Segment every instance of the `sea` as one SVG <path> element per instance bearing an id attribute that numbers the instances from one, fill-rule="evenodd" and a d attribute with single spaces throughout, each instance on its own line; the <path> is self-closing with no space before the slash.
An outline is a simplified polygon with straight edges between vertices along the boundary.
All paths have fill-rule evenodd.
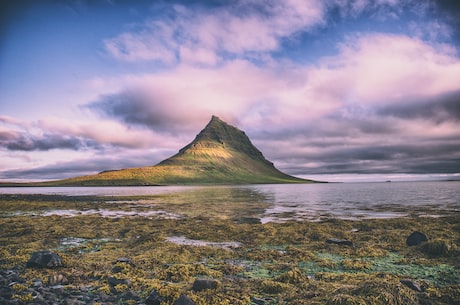
<path id="1" fill-rule="evenodd" d="M 441 217 L 447 215 L 455 215 L 460 217 L 460 181 L 417 181 L 413 182 L 392 182 L 293 184 L 233 185 L 225 186 L 149 186 L 127 187 L 10 187 L 0 188 L 0 203 L 2 194 L 32 194 L 78 196 L 156 196 L 161 195 L 165 199 L 165 203 L 172 200 L 177 203 L 183 202 L 189 204 L 197 203 L 220 204 L 224 203 L 240 204 L 243 210 L 246 204 L 260 203 L 264 205 L 264 211 L 260 219 L 262 223 L 295 220 L 319 221 L 328 218 L 348 219 L 352 220 L 414 216 L 427 217 Z"/>

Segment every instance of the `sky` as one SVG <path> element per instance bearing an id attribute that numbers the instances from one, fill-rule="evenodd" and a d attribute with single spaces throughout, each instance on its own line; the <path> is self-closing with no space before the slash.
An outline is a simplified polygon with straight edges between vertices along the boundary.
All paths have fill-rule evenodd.
<path id="1" fill-rule="evenodd" d="M 333 181 L 449 179 L 460 179 L 460 2 L 455 0 L 199 0 L 177 1 L 79 0 L 19 0 L 1 1 L 0 14 L 0 181 L 27 181 L 58 179 L 96 173 L 104 170 L 153 165 L 170 156 L 189 143 L 214 115 L 245 131 L 255 145 L 278 169 L 295 176 Z"/>

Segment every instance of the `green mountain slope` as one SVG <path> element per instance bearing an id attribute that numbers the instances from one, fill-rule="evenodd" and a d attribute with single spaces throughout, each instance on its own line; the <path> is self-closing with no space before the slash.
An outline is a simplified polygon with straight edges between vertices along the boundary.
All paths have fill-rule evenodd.
<path id="1" fill-rule="evenodd" d="M 85 176 L 62 180 L 42 183 L 48 185 L 98 186 L 125 185 L 178 185 L 225 184 L 285 183 L 307 183 L 312 181 L 289 176 L 276 169 L 251 142 L 244 132 L 224 122 L 214 115 L 211 120 L 192 142 L 183 148 L 175 155 L 154 166 L 107 171 L 95 175 Z"/>

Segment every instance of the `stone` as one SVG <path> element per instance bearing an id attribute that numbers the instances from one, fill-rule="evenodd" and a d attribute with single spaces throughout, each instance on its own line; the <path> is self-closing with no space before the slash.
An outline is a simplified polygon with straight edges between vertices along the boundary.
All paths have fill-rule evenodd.
<path id="1" fill-rule="evenodd" d="M 130 280 L 128 279 L 119 279 L 115 277 L 111 276 L 107 278 L 107 280 L 108 284 L 112 286 L 120 285 L 124 285 L 131 286 L 132 284 Z"/>
<path id="2" fill-rule="evenodd" d="M 422 292 L 423 290 L 419 284 L 418 283 L 408 279 L 404 279 L 400 280 L 400 282 L 409 288 L 415 291 Z"/>
<path id="3" fill-rule="evenodd" d="M 120 273 L 124 270 L 123 267 L 119 266 L 115 266 L 112 268 L 112 272 L 115 273 Z"/>
<path id="4" fill-rule="evenodd" d="M 219 283 L 217 280 L 209 279 L 196 279 L 193 284 L 192 289 L 193 291 L 197 292 L 208 289 L 217 289 L 219 285 Z"/>
<path id="5" fill-rule="evenodd" d="M 136 300 L 134 301 L 140 300 L 140 297 L 134 292 L 130 290 L 127 291 L 121 294 L 120 298 L 123 300 Z"/>
<path id="6" fill-rule="evenodd" d="M 117 259 L 116 263 L 124 263 L 130 265 L 134 267 L 135 265 L 131 259 L 126 257 L 121 257 Z"/>
<path id="7" fill-rule="evenodd" d="M 10 287 L 0 287 L 0 298 L 10 299 L 14 293 L 13 289 Z"/>
<path id="8" fill-rule="evenodd" d="M 162 303 L 162 302 L 166 301 L 158 292 L 156 289 L 153 289 L 150 293 L 148 297 L 146 298 L 145 303 L 147 305 L 161 305 Z"/>
<path id="9" fill-rule="evenodd" d="M 27 263 L 26 264 L 26 268 L 55 268 L 62 267 L 63 265 L 62 258 L 56 253 L 44 250 L 45 251 L 39 251 L 32 253 L 31 257 Z"/>
<path id="10" fill-rule="evenodd" d="M 326 240 L 326 243 L 341 245 L 353 247 L 353 243 L 352 242 L 348 240 L 344 240 L 335 238 L 331 238 Z"/>
<path id="11" fill-rule="evenodd" d="M 172 304 L 175 305 L 196 305 L 196 303 L 187 296 L 186 295 L 182 295 Z"/>
<path id="12" fill-rule="evenodd" d="M 426 234 L 418 231 L 415 231 L 407 237 L 406 241 L 406 245 L 409 246 L 416 246 L 424 242 L 428 241 L 428 238 Z"/>
<path id="13" fill-rule="evenodd" d="M 449 247 L 445 240 L 435 240 L 426 242 L 422 245 L 421 245 L 420 249 L 422 252 L 431 256 L 436 256 L 447 255 L 449 252 Z"/>

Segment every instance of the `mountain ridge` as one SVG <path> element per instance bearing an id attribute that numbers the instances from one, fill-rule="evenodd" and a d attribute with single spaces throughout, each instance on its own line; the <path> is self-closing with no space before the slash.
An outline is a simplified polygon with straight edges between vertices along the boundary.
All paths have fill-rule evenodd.
<path id="1" fill-rule="evenodd" d="M 77 177 L 54 181 L 48 181 L 30 184 L 42 186 L 109 186 L 174 185 L 202 185 L 227 184 L 311 183 L 315 181 L 298 178 L 286 174 L 278 170 L 273 163 L 266 159 L 260 150 L 255 147 L 244 132 L 213 115 L 208 124 L 200 131 L 192 142 L 182 148 L 174 155 L 152 166 L 103 171 L 97 174 Z"/>

